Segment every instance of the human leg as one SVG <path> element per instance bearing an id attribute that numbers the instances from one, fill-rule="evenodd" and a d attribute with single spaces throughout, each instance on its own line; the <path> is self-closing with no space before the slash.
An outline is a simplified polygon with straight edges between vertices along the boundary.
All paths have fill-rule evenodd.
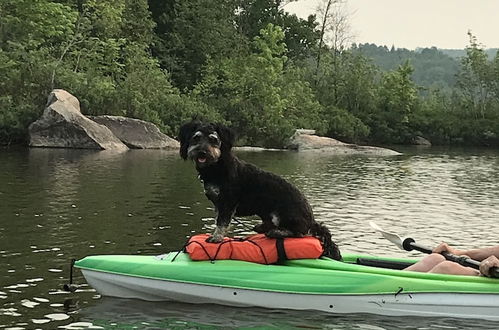
<path id="1" fill-rule="evenodd" d="M 432 268 L 429 272 L 430 273 L 446 274 L 459 275 L 476 276 L 480 275 L 480 271 L 469 267 L 465 267 L 455 262 L 449 261 L 443 261 Z"/>
<path id="2" fill-rule="evenodd" d="M 426 256 L 416 263 L 404 269 L 404 270 L 408 271 L 423 272 L 427 272 L 431 271 L 434 267 L 443 262 L 446 260 L 441 254 L 434 253 L 427 256 Z"/>

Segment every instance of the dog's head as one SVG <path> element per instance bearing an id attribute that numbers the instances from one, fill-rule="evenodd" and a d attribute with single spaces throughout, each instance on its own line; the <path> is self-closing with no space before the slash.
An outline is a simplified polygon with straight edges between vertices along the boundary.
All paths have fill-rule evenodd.
<path id="1" fill-rule="evenodd" d="M 218 162 L 220 158 L 229 153 L 235 141 L 235 135 L 232 130 L 220 124 L 212 123 L 204 123 L 198 120 L 194 120 L 183 125 L 180 129 L 178 137 L 180 141 L 180 156 L 185 160 L 189 158 L 193 160 L 199 168 L 205 167 Z"/>

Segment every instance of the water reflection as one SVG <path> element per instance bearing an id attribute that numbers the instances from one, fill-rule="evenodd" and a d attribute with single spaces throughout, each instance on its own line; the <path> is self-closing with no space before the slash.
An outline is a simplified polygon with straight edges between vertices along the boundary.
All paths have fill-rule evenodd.
<path id="1" fill-rule="evenodd" d="M 495 322 L 481 321 L 480 325 L 474 320 L 457 320 L 441 318 L 391 317 L 357 314 L 337 315 L 314 311 L 299 311 L 273 310 L 254 308 L 240 308 L 212 305 L 198 305 L 169 302 L 156 303 L 109 298 L 103 298 L 96 305 L 81 310 L 81 318 L 85 320 L 92 320 L 93 324 L 106 328 L 129 328 L 134 326 L 147 329 L 167 328 L 180 329 L 218 329 L 222 328 L 231 329 L 289 329 L 293 328 L 322 329 L 328 328 L 339 329 L 432 329 L 436 328 L 457 329 L 490 329 L 495 327 Z"/>
<path id="2" fill-rule="evenodd" d="M 355 315 L 343 316 L 327 315 L 315 312 L 292 312 L 174 304 L 158 304 L 102 298 L 89 287 L 84 287 L 75 294 L 68 294 L 60 290 L 66 281 L 70 258 L 94 254 L 160 254 L 167 251 L 179 249 L 189 235 L 212 230 L 214 209 L 205 197 L 192 164 L 180 160 L 176 152 L 158 151 L 133 151 L 117 154 L 91 151 L 46 149 L 0 150 L 0 278 L 0 327 L 11 326 L 23 328 L 68 326 L 73 327 L 117 327 L 121 324 L 148 327 L 194 328 L 199 327 L 280 327 L 389 328 L 413 328 L 416 323 L 423 329 L 450 325 L 445 320 L 394 318 Z M 432 148 L 423 150 L 407 149 L 402 156 L 383 158 L 357 157 L 339 157 L 288 152 L 242 152 L 240 157 L 281 175 L 298 186 L 308 197 L 317 219 L 328 224 L 343 251 L 406 257 L 419 255 L 399 251 L 372 231 L 366 223 L 373 219 L 383 227 L 402 234 L 409 234 L 422 243 L 431 246 L 443 239 L 465 248 L 497 244 L 496 235 L 490 234 L 499 232 L 499 152 L 488 150 L 441 150 Z M 488 322 L 459 320 L 452 323 L 458 328 L 492 327 Z M 234 225 L 234 232 L 244 233 L 256 220 L 249 219 Z M 77 272 L 75 281 L 84 282 Z"/>

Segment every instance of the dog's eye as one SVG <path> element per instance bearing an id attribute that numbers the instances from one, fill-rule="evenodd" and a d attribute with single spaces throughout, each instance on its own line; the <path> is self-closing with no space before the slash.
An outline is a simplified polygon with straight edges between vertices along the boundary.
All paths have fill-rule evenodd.
<path id="1" fill-rule="evenodd" d="M 219 141 L 218 137 L 214 136 L 215 135 L 210 135 L 209 137 L 209 141 L 212 143 L 218 143 L 218 139 Z"/>

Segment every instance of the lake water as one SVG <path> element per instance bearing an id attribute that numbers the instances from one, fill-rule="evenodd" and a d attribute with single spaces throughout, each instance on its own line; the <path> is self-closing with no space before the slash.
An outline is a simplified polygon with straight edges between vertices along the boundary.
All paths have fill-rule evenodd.
<path id="1" fill-rule="evenodd" d="M 290 311 L 172 303 L 157 303 L 101 297 L 87 285 L 73 295 L 60 290 L 67 281 L 70 259 L 93 254 L 157 254 L 180 249 L 189 235 L 210 231 L 213 226 L 213 209 L 205 197 L 192 164 L 180 160 L 176 152 L 160 151 L 131 151 L 121 154 L 76 150 L 38 149 L 11 149 L 0 149 L 0 327 L 27 328 L 160 328 L 185 329 L 248 328 L 420 329 L 439 328 L 451 329 L 496 328 L 496 324 L 484 321 L 434 318 L 387 317 L 368 315 L 338 315 L 309 311 Z M 343 252 L 360 252 L 366 254 L 408 257 L 421 255 L 400 251 L 369 228 L 368 222 L 373 219 L 380 225 L 400 234 L 413 236 L 418 242 L 432 246 L 443 240 L 465 248 L 499 244 L 499 151 L 483 149 L 402 149 L 403 155 L 383 158 L 352 157 L 286 152 L 239 152 L 239 157 L 280 175 L 297 185 L 306 195 L 313 207 L 317 219 L 327 224 Z M 257 223 L 250 219 L 234 227 L 235 232 L 244 234 L 246 226 Z M 75 282 L 85 283 L 80 271 L 76 271 Z"/>

